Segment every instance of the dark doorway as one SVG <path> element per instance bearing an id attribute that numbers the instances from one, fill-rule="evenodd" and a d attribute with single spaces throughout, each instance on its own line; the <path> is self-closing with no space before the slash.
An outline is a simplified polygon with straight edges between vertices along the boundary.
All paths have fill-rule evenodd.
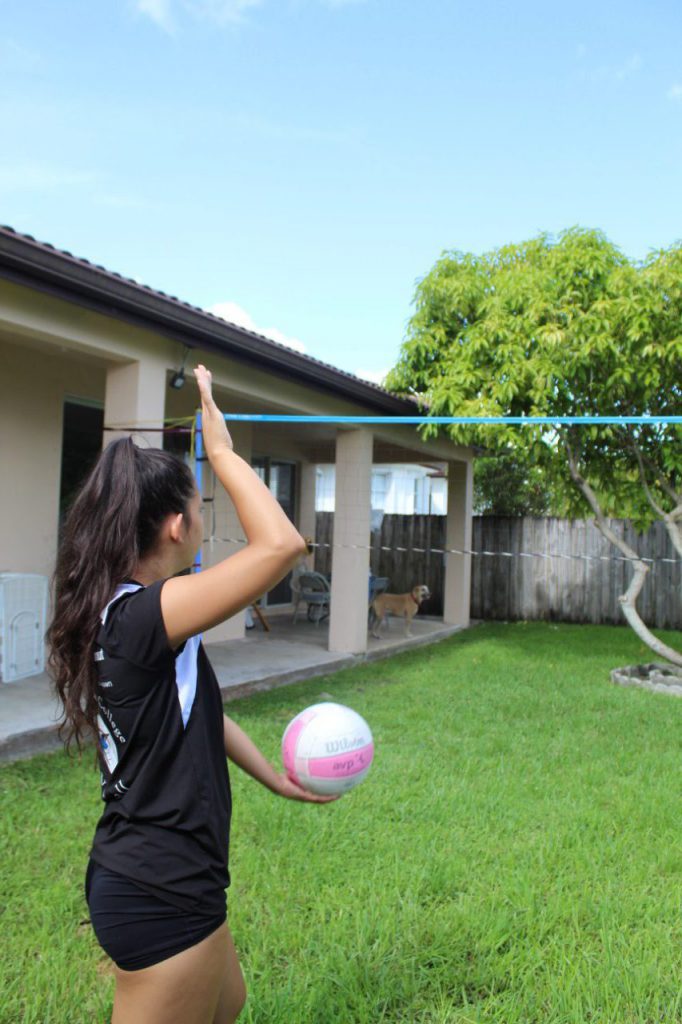
<path id="1" fill-rule="evenodd" d="M 266 456 L 253 456 L 251 463 L 253 469 L 261 478 L 280 504 L 290 520 L 295 523 L 296 463 L 273 459 Z M 265 605 L 285 604 L 290 602 L 292 598 L 290 584 L 291 572 L 266 594 Z"/>
<path id="2" fill-rule="evenodd" d="M 78 490 L 102 450 L 104 411 L 101 406 L 81 402 L 77 400 L 68 400 L 64 402 L 63 421 L 60 497 L 60 525 Z"/>

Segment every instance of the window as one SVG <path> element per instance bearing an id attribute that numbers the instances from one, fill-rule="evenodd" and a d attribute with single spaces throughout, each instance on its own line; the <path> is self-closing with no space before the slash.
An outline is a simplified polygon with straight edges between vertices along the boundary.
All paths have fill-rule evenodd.
<path id="1" fill-rule="evenodd" d="M 375 472 L 372 474 L 371 487 L 371 508 L 375 510 L 385 510 L 386 500 L 390 474 L 387 472 Z"/>
<path id="2" fill-rule="evenodd" d="M 315 505 L 316 511 L 334 511 L 335 503 L 335 478 L 334 467 L 329 465 L 318 466 L 316 470 L 316 494 Z"/>

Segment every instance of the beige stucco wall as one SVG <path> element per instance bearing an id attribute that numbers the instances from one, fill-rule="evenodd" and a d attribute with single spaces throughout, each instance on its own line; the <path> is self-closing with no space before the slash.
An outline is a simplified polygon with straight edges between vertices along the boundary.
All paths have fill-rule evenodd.
<path id="1" fill-rule="evenodd" d="M 50 576 L 53 571 L 57 547 L 63 404 L 68 396 L 107 403 L 105 422 L 108 426 L 131 425 L 120 382 L 128 378 L 131 360 L 140 361 L 148 377 L 150 369 L 167 379 L 182 360 L 182 345 L 152 331 L 138 328 L 20 286 L 0 280 L 0 481 L 0 571 L 36 572 Z M 236 361 L 197 350 L 194 357 L 212 367 L 219 397 L 228 397 L 233 409 L 243 411 L 248 402 L 271 401 L 275 390 L 271 373 L 248 368 Z M 165 417 L 192 415 L 197 405 L 197 393 L 190 370 L 185 388 L 177 392 L 167 388 L 165 379 L 158 385 L 165 393 Z M 310 389 L 277 381 L 277 399 L 293 402 L 312 399 Z M 279 438 L 272 454 L 296 460 L 302 456 L 294 440 Z M 129 403 L 143 434 L 146 423 L 144 404 L 134 400 Z M 269 451 L 269 438 L 263 438 L 256 450 Z M 149 416 L 149 423 L 159 418 L 156 407 Z M 149 435 L 149 440 L 160 445 L 160 435 Z M 116 434 L 106 431 L 105 443 Z"/>
<path id="2" fill-rule="evenodd" d="M 0 337 L 0 516 L 0 571 L 32 572 L 51 575 L 56 554 L 60 482 L 63 404 L 67 396 L 104 402 L 105 373 L 101 368 L 85 364 L 62 353 L 40 352 Z"/>

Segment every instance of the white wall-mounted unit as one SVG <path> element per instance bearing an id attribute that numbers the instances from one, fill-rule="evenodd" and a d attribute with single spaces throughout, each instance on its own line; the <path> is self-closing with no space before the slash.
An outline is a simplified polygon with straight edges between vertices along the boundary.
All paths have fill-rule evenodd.
<path id="1" fill-rule="evenodd" d="M 0 682 L 7 683 L 44 672 L 45 663 L 45 638 L 48 597 L 48 577 L 36 574 L 0 573 Z"/>

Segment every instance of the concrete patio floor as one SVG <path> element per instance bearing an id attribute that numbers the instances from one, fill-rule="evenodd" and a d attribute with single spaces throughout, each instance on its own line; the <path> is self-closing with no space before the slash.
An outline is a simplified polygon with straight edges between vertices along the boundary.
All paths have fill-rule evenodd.
<path id="1" fill-rule="evenodd" d="M 463 626 L 446 626 L 440 619 L 418 616 L 413 620 L 411 637 L 405 638 L 402 622 L 392 618 L 380 641 L 370 636 L 367 653 L 357 655 L 333 653 L 327 650 L 328 620 L 316 625 L 306 620 L 301 613 L 295 625 L 291 623 L 292 611 L 282 613 L 266 611 L 271 631 L 265 632 L 258 621 L 243 639 L 207 645 L 206 649 L 216 673 L 224 701 L 234 700 L 249 694 L 325 674 L 370 660 L 386 657 L 417 646 L 437 642 L 462 630 Z M 61 745 L 56 734 L 57 706 L 48 676 L 42 674 L 10 683 L 0 683 L 0 762 L 17 760 L 55 749 Z"/>

